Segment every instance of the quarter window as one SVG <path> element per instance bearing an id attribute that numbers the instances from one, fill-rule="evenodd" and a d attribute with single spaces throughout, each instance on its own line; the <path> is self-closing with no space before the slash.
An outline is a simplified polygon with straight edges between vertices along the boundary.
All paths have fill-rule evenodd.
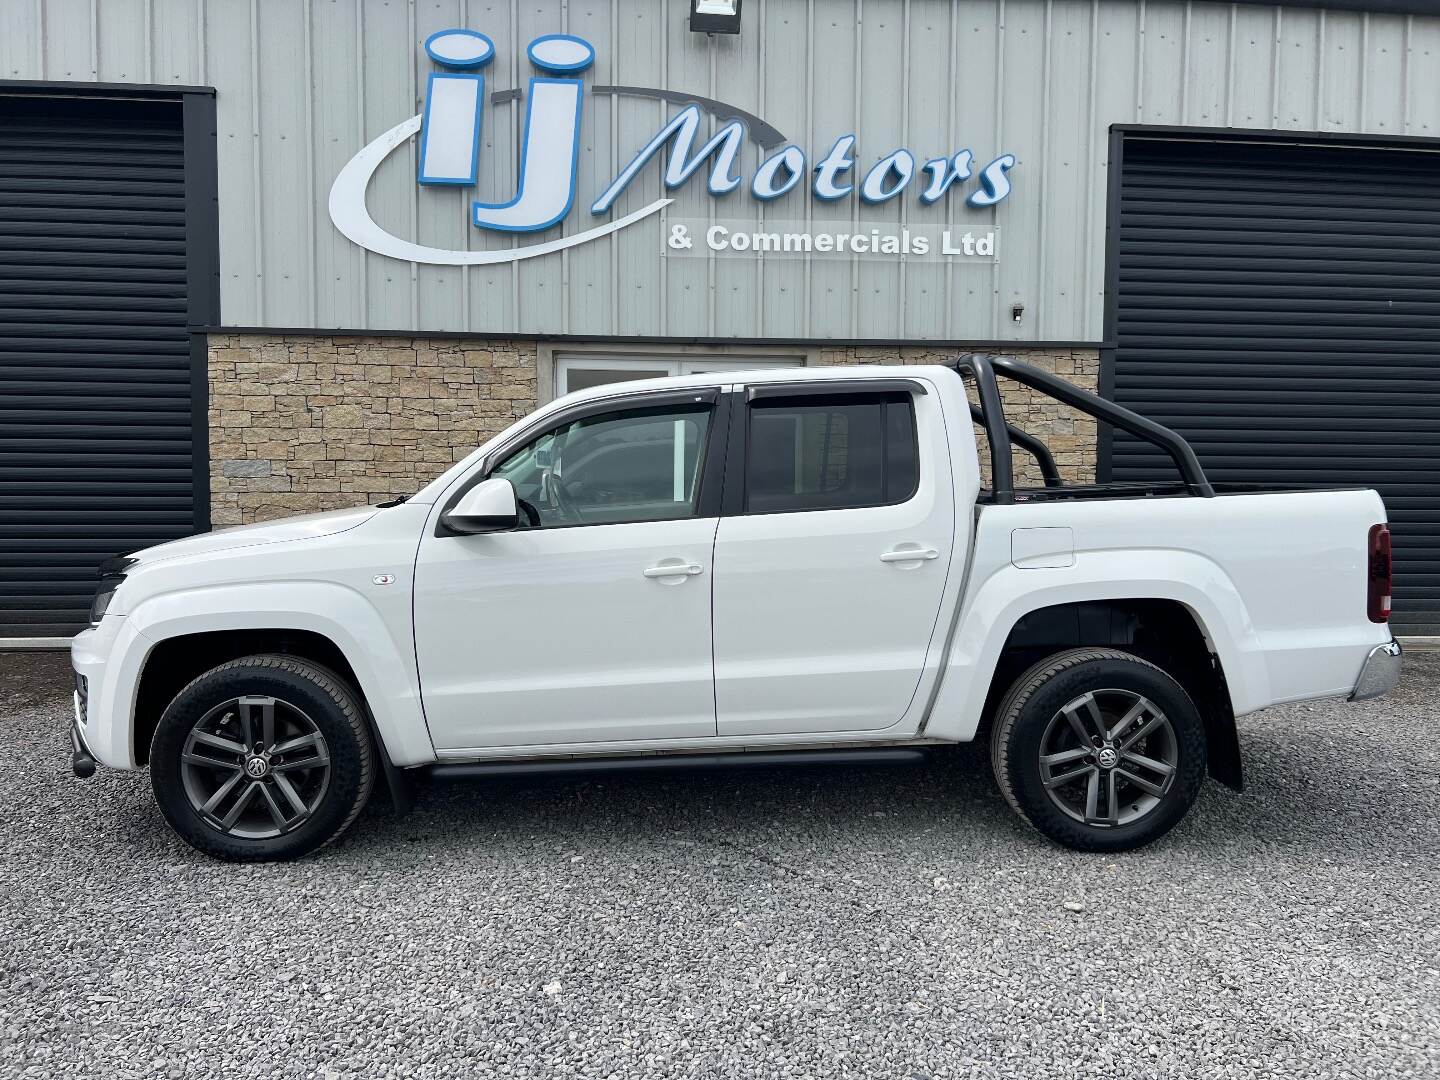
<path id="1" fill-rule="evenodd" d="M 510 479 L 524 508 L 541 527 L 665 520 L 694 515 L 699 471 L 709 427 L 709 406 L 662 406 L 607 413 L 578 419 L 542 435 L 501 462 L 489 475 Z"/>
<path id="2" fill-rule="evenodd" d="M 750 405 L 746 484 L 746 513 L 770 513 L 880 506 L 906 502 L 918 488 L 918 454 L 913 404 L 908 394 L 864 395 L 849 394 L 832 397 L 781 398 L 756 401 Z"/>

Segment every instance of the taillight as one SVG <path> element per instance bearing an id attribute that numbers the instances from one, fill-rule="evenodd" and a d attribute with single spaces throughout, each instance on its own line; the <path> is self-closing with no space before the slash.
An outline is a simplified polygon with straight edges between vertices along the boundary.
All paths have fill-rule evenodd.
<path id="1" fill-rule="evenodd" d="M 1392 561 L 1390 532 L 1387 524 L 1378 524 L 1370 528 L 1368 543 L 1367 600 L 1367 615 L 1372 622 L 1385 623 L 1390 618 L 1392 602 Z"/>

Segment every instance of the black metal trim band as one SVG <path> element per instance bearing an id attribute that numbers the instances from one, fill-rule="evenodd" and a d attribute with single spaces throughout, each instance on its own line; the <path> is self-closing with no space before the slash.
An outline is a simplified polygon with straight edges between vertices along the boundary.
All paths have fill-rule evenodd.
<path id="1" fill-rule="evenodd" d="M 840 395 L 901 393 L 923 395 L 929 394 L 923 384 L 916 380 L 904 379 L 856 379 L 842 381 L 822 380 L 764 383 L 749 386 L 747 390 L 747 400 L 752 401 L 769 398 L 804 396 L 831 397 Z"/>

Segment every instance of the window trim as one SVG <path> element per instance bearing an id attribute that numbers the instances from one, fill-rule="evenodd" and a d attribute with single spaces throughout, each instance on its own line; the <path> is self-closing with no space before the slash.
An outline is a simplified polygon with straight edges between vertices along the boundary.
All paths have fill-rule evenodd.
<path id="1" fill-rule="evenodd" d="M 747 509 L 749 479 L 750 423 L 753 404 L 748 390 L 736 390 L 724 396 L 732 399 L 721 509 L 721 517 L 758 517 L 785 514 L 827 513 L 846 510 L 874 509 L 905 505 L 918 496 L 922 482 L 923 455 L 921 451 L 916 386 L 909 385 L 910 380 L 859 380 L 840 391 L 840 396 L 859 395 L 865 391 L 884 402 L 904 394 L 909 404 L 911 434 L 914 438 L 916 460 L 915 483 L 905 496 L 898 500 L 841 507 L 820 507 L 754 511 Z M 830 382 L 810 382 L 791 384 L 772 384 L 788 389 L 793 386 L 796 392 L 761 396 L 823 399 L 837 396 Z M 882 441 L 885 436 L 884 414 L 882 412 Z M 927 392 L 919 387 L 920 395 Z"/>
<path id="2" fill-rule="evenodd" d="M 920 381 L 908 379 L 865 379 L 828 382 L 818 382 L 814 380 L 751 384 L 747 390 L 747 401 L 778 397 L 832 397 L 850 394 L 885 394 L 906 393 L 917 396 L 927 395 L 928 391 Z M 824 385 L 825 389 L 821 391 L 816 387 Z"/>
<path id="3" fill-rule="evenodd" d="M 444 517 L 468 491 L 489 478 L 498 464 L 530 443 L 564 426 L 592 416 L 643 409 L 703 405 L 708 411 L 708 424 L 698 472 L 693 512 L 685 517 L 611 522 L 578 523 L 533 527 L 514 531 L 551 531 L 556 529 L 600 527 L 698 519 L 719 514 L 722 474 L 718 471 L 716 459 L 722 463 L 729 429 L 729 405 L 717 386 L 667 390 L 641 391 L 586 400 L 545 415 L 487 454 L 472 473 L 443 502 L 436 520 L 435 536 L 454 536 L 443 524 Z"/>

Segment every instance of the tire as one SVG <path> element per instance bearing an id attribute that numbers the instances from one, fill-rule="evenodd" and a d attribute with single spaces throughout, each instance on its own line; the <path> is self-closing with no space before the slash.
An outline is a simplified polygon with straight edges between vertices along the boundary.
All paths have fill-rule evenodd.
<path id="1" fill-rule="evenodd" d="M 1111 649 L 1085 648 L 1054 654 L 1030 668 L 1011 687 L 998 709 L 991 737 L 992 764 L 1001 793 L 1015 811 L 1045 836 L 1067 848 L 1108 853 L 1138 848 L 1163 836 L 1184 817 L 1198 796 L 1207 771 L 1205 725 L 1188 693 L 1165 671 L 1134 655 Z"/>
<path id="2" fill-rule="evenodd" d="M 257 655 L 226 662 L 191 681 L 166 708 L 153 738 L 150 755 L 151 782 L 157 803 L 170 826 L 192 847 L 223 860 L 249 862 L 289 860 L 311 853 L 341 836 L 364 807 L 375 785 L 377 757 L 358 697 L 342 678 L 317 664 L 284 655 Z"/>

